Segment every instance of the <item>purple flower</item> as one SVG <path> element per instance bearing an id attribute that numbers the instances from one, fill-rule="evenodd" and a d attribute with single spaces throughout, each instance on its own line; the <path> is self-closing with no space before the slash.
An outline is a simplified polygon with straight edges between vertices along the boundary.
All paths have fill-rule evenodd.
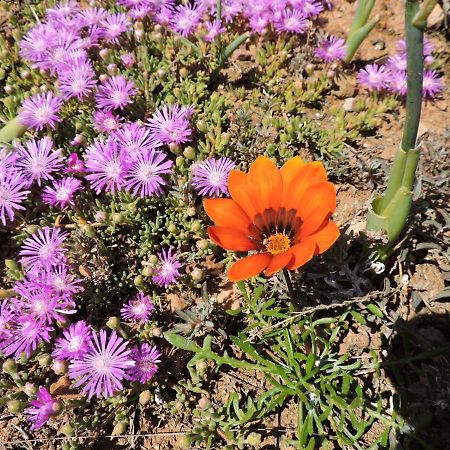
<path id="1" fill-rule="evenodd" d="M 302 10 L 307 17 L 311 17 L 319 15 L 323 10 L 323 6 L 321 3 L 308 0 L 306 0 L 303 4 Z"/>
<path id="2" fill-rule="evenodd" d="M 173 254 L 173 248 L 164 249 L 158 254 L 159 262 L 156 268 L 156 274 L 152 277 L 152 281 L 159 286 L 168 288 L 168 286 L 176 283 L 177 279 L 181 274 L 178 270 L 181 266 L 175 254 Z"/>
<path id="3" fill-rule="evenodd" d="M 13 299 L 9 300 L 4 300 L 0 302 L 0 342 L 6 339 L 11 336 L 10 327 L 11 323 L 15 317 L 15 312 L 12 305 L 12 300 L 16 304 L 17 299 Z"/>
<path id="4" fill-rule="evenodd" d="M 128 52 L 126 53 L 121 54 L 120 58 L 122 62 L 122 64 L 127 68 L 132 68 L 135 62 L 135 59 L 133 54 L 129 52 Z"/>
<path id="5" fill-rule="evenodd" d="M 60 170 L 63 166 L 62 162 L 63 160 L 59 150 L 53 151 L 53 142 L 49 137 L 45 137 L 39 140 L 31 140 L 26 142 L 25 147 L 19 146 L 17 148 L 18 159 L 16 166 L 21 169 L 25 176 L 29 177 L 30 184 L 36 180 L 39 187 L 42 180 L 53 180 L 52 172 Z"/>
<path id="6" fill-rule="evenodd" d="M 80 173 L 84 173 L 85 169 L 83 161 L 79 158 L 78 154 L 74 152 L 72 152 L 67 159 L 66 164 L 66 168 L 64 169 L 64 173 L 69 173 L 73 174 Z"/>
<path id="7" fill-rule="evenodd" d="M 27 197 L 30 191 L 25 189 L 28 187 L 28 182 L 24 175 L 14 170 L 0 170 L 0 219 L 3 225 L 6 225 L 6 217 L 8 217 L 10 221 L 14 221 L 15 210 L 24 210 L 22 203 Z"/>
<path id="8" fill-rule="evenodd" d="M 131 351 L 130 355 L 135 362 L 135 366 L 129 370 L 129 374 L 130 380 L 139 382 L 143 384 L 152 379 L 158 370 L 157 364 L 161 362 L 160 358 L 162 354 L 158 350 L 156 346 L 151 346 L 145 342 L 138 346 L 134 346 Z"/>
<path id="9" fill-rule="evenodd" d="M 228 179 L 230 172 L 237 166 L 229 158 L 224 157 L 217 159 L 212 158 L 194 165 L 192 169 L 193 176 L 191 182 L 193 186 L 201 196 L 217 197 L 221 195 L 229 195 L 228 188 Z"/>
<path id="10" fill-rule="evenodd" d="M 140 154 L 138 154 L 130 166 L 127 174 L 125 177 L 125 188 L 133 193 L 134 196 L 138 195 L 142 198 L 148 196 L 161 193 L 162 187 L 167 183 L 160 175 L 170 173 L 173 162 L 166 159 L 166 155 L 162 152 L 152 148 L 143 150 Z"/>
<path id="11" fill-rule="evenodd" d="M 305 33 L 309 26 L 309 22 L 306 15 L 301 11 L 297 9 L 283 11 L 282 18 L 274 25 L 278 33 L 284 32 L 288 32 L 301 34 Z"/>
<path id="12" fill-rule="evenodd" d="M 107 12 L 104 8 L 100 7 L 87 7 L 89 8 L 82 9 L 77 15 L 81 18 L 84 25 L 88 27 L 99 24 L 99 22 L 105 18 L 107 14 Z"/>
<path id="13" fill-rule="evenodd" d="M 73 197 L 76 192 L 80 189 L 81 185 L 81 181 L 72 177 L 67 177 L 54 182 L 52 187 L 48 186 L 45 188 L 42 197 L 43 201 L 48 204 L 52 206 L 57 206 L 61 208 L 65 207 L 69 204 L 74 205 Z"/>
<path id="14" fill-rule="evenodd" d="M 346 47 L 345 40 L 334 36 L 330 36 L 322 41 L 319 48 L 315 49 L 315 56 L 327 62 L 335 61 L 342 59 L 345 55 L 346 51 Z"/>
<path id="15" fill-rule="evenodd" d="M 13 355 L 16 360 L 20 359 L 21 353 L 25 352 L 27 358 L 29 358 L 32 352 L 36 350 L 39 344 L 50 341 L 50 333 L 54 329 L 43 322 L 37 320 L 30 315 L 23 314 L 16 317 L 16 319 L 12 324 L 10 337 L 0 343 L 0 348 L 6 357 Z"/>
<path id="16" fill-rule="evenodd" d="M 203 37 L 203 39 L 207 42 L 211 42 L 215 41 L 215 40 L 219 34 L 223 33 L 226 29 L 222 26 L 221 21 L 217 20 L 212 21 L 214 22 L 205 22 L 206 33 Z"/>
<path id="17" fill-rule="evenodd" d="M 50 325 L 52 322 L 56 321 L 65 322 L 66 318 L 63 314 L 72 314 L 76 312 L 75 310 L 68 309 L 71 305 L 65 298 L 61 298 L 53 291 L 49 287 L 30 289 L 18 289 L 18 284 L 14 287 L 21 296 L 21 298 L 18 302 L 22 313 L 28 314 L 36 320 Z"/>
<path id="18" fill-rule="evenodd" d="M 189 4 L 187 5 L 181 5 L 177 6 L 171 20 L 171 28 L 176 32 L 185 37 L 186 37 L 193 33 L 196 29 L 201 19 L 202 14 L 199 8 L 195 6 Z"/>
<path id="19" fill-rule="evenodd" d="M 30 406 L 24 412 L 30 415 L 29 420 L 34 423 L 31 427 L 31 431 L 40 428 L 47 423 L 50 418 L 60 413 L 61 409 L 61 404 L 52 397 L 49 392 L 46 388 L 41 386 L 37 394 L 36 399 L 31 401 Z"/>
<path id="20" fill-rule="evenodd" d="M 134 88 L 134 83 L 128 80 L 124 77 L 118 74 L 117 76 L 113 76 L 102 82 L 102 83 L 98 88 L 98 92 L 95 97 L 98 106 L 106 110 L 119 109 L 123 109 L 128 104 L 132 103 L 131 97 L 137 93 L 137 89 Z"/>
<path id="21" fill-rule="evenodd" d="M 110 111 L 105 111 L 97 110 L 93 115 L 93 123 L 97 130 L 101 132 L 110 133 L 120 127 L 120 123 L 121 119 L 117 116 L 116 116 Z"/>
<path id="22" fill-rule="evenodd" d="M 430 71 L 425 71 L 423 75 L 423 89 L 422 87 L 423 96 L 426 97 L 433 98 L 443 90 L 442 81 L 442 77 L 439 77 L 438 71 L 432 70 Z"/>
<path id="23" fill-rule="evenodd" d="M 66 70 L 59 74 L 59 88 L 64 99 L 69 99 L 75 97 L 82 101 L 89 94 L 96 83 L 95 74 L 91 65 L 84 63 L 84 64 L 73 66 L 70 69 Z"/>
<path id="24" fill-rule="evenodd" d="M 111 43 L 118 44 L 118 39 L 120 35 L 128 30 L 130 23 L 127 18 L 126 14 L 122 13 L 118 13 L 114 14 L 109 14 L 100 21 L 100 25 L 102 29 L 102 36 L 106 41 Z"/>
<path id="25" fill-rule="evenodd" d="M 178 144 L 187 142 L 191 140 L 191 135 L 192 131 L 188 120 L 193 111 L 192 107 L 186 107 L 175 104 L 173 105 L 165 105 L 153 114 L 152 118 L 148 120 L 148 125 L 155 138 L 165 144 Z"/>
<path id="26" fill-rule="evenodd" d="M 25 35 L 20 42 L 20 54 L 24 59 L 33 63 L 39 63 L 45 59 L 49 50 L 57 35 L 57 31 L 47 24 L 38 24 L 29 30 Z"/>
<path id="27" fill-rule="evenodd" d="M 54 130 L 55 124 L 61 120 L 57 114 L 63 104 L 61 98 L 54 96 L 52 92 L 48 92 L 45 94 L 37 94 L 27 99 L 23 102 L 19 111 L 19 119 L 22 124 L 38 131 L 42 130 L 47 125 Z"/>
<path id="28" fill-rule="evenodd" d="M 252 30 L 256 33 L 261 33 L 261 34 L 265 32 L 269 24 L 269 20 L 267 16 L 265 15 L 252 15 L 250 19 L 249 24 Z"/>
<path id="29" fill-rule="evenodd" d="M 407 64 L 406 55 L 399 54 L 397 54 L 393 56 L 389 56 L 389 57 L 386 63 L 385 67 L 393 72 L 406 72 L 407 68 Z"/>
<path id="30" fill-rule="evenodd" d="M 143 323 L 147 322 L 149 318 L 152 314 L 155 308 L 150 297 L 140 292 L 133 299 L 126 304 L 124 304 L 120 311 L 122 319 L 126 321 L 137 322 Z"/>
<path id="31" fill-rule="evenodd" d="M 97 194 L 104 190 L 114 193 L 122 187 L 124 183 L 124 178 L 128 168 L 126 158 L 126 154 L 122 151 L 114 140 L 110 139 L 106 143 L 102 140 L 98 140 L 87 148 L 85 159 L 86 169 L 89 173 L 86 177 Z"/>
<path id="32" fill-rule="evenodd" d="M 56 341 L 55 345 L 55 349 L 52 354 L 53 357 L 65 360 L 75 360 L 81 358 L 89 351 L 92 337 L 92 331 L 85 321 L 79 321 L 70 325 L 69 328 L 63 331 L 63 337 L 59 337 Z"/>
<path id="33" fill-rule="evenodd" d="M 43 284 L 50 287 L 57 293 L 64 296 L 72 296 L 72 295 L 83 291 L 83 287 L 79 285 L 83 282 L 80 278 L 76 278 L 73 274 L 70 273 L 68 267 L 65 265 L 60 265 L 52 267 L 50 271 L 43 272 L 39 272 L 42 280 Z"/>
<path id="34" fill-rule="evenodd" d="M 87 353 L 77 360 L 72 361 L 69 367 L 69 377 L 78 380 L 73 387 L 83 386 L 83 392 L 87 393 L 89 398 L 94 396 L 107 398 L 111 396 L 118 390 L 123 389 L 122 380 L 127 378 L 126 371 L 136 364 L 130 357 L 131 350 L 127 347 L 127 342 L 113 331 L 108 339 L 106 330 L 100 330 L 99 337 L 96 333 L 92 333 L 93 341 Z"/>
<path id="35" fill-rule="evenodd" d="M 67 236 L 66 232 L 62 232 L 60 228 L 51 228 L 47 226 L 42 229 L 40 229 L 25 240 L 19 253 L 22 257 L 20 261 L 27 271 L 39 268 L 50 269 L 51 267 L 65 262 L 65 258 L 64 254 L 67 250 L 63 247 L 63 243 Z"/>
<path id="36" fill-rule="evenodd" d="M 359 71 L 357 76 L 357 80 L 359 84 L 369 90 L 374 90 L 378 91 L 382 90 L 388 86 L 389 77 L 390 73 L 384 66 L 379 66 L 376 64 L 369 64 L 364 68 Z"/>
<path id="37" fill-rule="evenodd" d="M 392 71 L 390 76 L 388 82 L 389 83 L 388 88 L 391 92 L 404 96 L 407 94 L 407 76 L 406 71 Z"/>
<path id="38" fill-rule="evenodd" d="M 123 125 L 123 127 L 112 133 L 111 137 L 118 143 L 119 147 L 127 156 L 130 162 L 146 151 L 161 145 L 161 142 L 157 141 L 148 129 L 135 122 L 131 122 Z"/>

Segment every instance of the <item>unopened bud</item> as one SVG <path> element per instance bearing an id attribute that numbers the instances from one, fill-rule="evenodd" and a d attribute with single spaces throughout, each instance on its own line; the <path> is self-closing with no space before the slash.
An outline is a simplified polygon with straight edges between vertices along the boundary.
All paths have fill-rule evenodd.
<path id="1" fill-rule="evenodd" d="M 180 144 L 174 143 L 170 143 L 169 146 L 170 151 L 174 154 L 177 155 L 179 155 L 181 153 L 181 149 L 179 145 Z"/>
<path id="2" fill-rule="evenodd" d="M 197 282 L 201 281 L 204 277 L 204 272 L 202 269 L 196 268 L 190 273 L 191 279 Z"/>
<path id="3" fill-rule="evenodd" d="M 183 155 L 187 158 L 192 160 L 195 159 L 195 153 L 194 149 L 190 146 L 187 146 L 183 152 Z"/>
<path id="4" fill-rule="evenodd" d="M 315 69 L 315 68 L 314 64 L 310 63 L 307 63 L 305 67 L 305 71 L 308 75 L 312 75 Z"/>
<path id="5" fill-rule="evenodd" d="M 111 317 L 110 317 L 106 323 L 106 326 L 112 330 L 118 331 L 121 327 L 119 318 L 115 316 Z"/>
<path id="6" fill-rule="evenodd" d="M 13 359 L 9 358 L 4 362 L 2 367 L 4 372 L 8 374 L 16 374 L 17 372 L 17 365 L 15 361 Z"/>
<path id="7" fill-rule="evenodd" d="M 52 364 L 52 370 L 58 375 L 62 375 L 66 373 L 68 368 L 68 364 L 67 361 L 61 360 L 54 360 Z"/>
<path id="8" fill-rule="evenodd" d="M 25 384 L 23 388 L 23 392 L 29 397 L 34 397 L 36 394 L 38 390 L 37 386 L 33 383 L 29 382 L 25 383 Z"/>
<path id="9" fill-rule="evenodd" d="M 42 354 L 44 355 L 40 355 L 37 359 L 38 362 L 41 367 L 48 367 L 52 364 L 53 360 L 50 354 Z"/>
<path id="10" fill-rule="evenodd" d="M 142 275 L 139 275 L 134 278 L 134 283 L 136 287 L 143 287 L 145 283 L 144 284 L 144 279 Z"/>
<path id="11" fill-rule="evenodd" d="M 190 228 L 192 232 L 196 232 L 200 231 L 201 227 L 201 223 L 199 221 L 195 221 L 191 224 L 191 228 Z"/>
<path id="12" fill-rule="evenodd" d="M 99 56 L 104 60 L 108 57 L 109 53 L 109 49 L 105 48 L 104 48 L 99 51 Z"/>
<path id="13" fill-rule="evenodd" d="M 149 403 L 151 399 L 151 392 L 148 390 L 146 390 L 142 392 L 141 393 L 139 396 L 139 402 L 141 405 L 145 405 Z"/>
<path id="14" fill-rule="evenodd" d="M 23 411 L 26 405 L 26 403 L 19 400 L 11 400 L 6 403 L 9 412 L 14 413 L 19 413 Z"/>
<path id="15" fill-rule="evenodd" d="M 118 422 L 114 427 L 112 431 L 112 434 L 113 436 L 122 435 L 126 432 L 127 428 L 127 424 L 124 422 Z"/>
<path id="16" fill-rule="evenodd" d="M 208 249 L 209 245 L 209 241 L 205 239 L 201 239 L 196 242 L 196 245 L 199 250 L 204 250 Z"/>

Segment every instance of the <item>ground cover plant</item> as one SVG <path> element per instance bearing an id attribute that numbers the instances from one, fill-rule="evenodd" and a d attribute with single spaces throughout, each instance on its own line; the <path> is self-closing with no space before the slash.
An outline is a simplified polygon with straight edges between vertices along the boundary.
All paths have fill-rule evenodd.
<path id="1" fill-rule="evenodd" d="M 1 3 L 0 134 L 0 362 L 0 444 L 6 448 L 142 448 L 279 449 L 446 448 L 450 441 L 446 425 L 449 414 L 448 278 L 449 273 L 448 82 L 445 72 L 448 62 L 447 2 L 407 0 L 406 5 L 379 1 L 279 0 L 250 3 L 243 1 L 107 0 Z"/>

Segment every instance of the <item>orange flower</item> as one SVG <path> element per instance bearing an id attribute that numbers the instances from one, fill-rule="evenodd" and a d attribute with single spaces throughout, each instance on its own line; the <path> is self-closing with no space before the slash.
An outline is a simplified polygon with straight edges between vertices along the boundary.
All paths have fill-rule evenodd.
<path id="1" fill-rule="evenodd" d="M 306 163 L 299 157 L 292 158 L 279 170 L 269 158 L 260 155 L 251 165 L 248 174 L 235 169 L 229 174 L 228 187 L 231 198 L 204 199 L 203 203 L 207 214 L 216 224 L 208 228 L 209 237 L 224 249 L 244 252 L 251 251 L 257 252 L 234 263 L 228 274 L 230 281 L 240 281 L 257 275 L 264 270 L 265 275 L 269 276 L 284 268 L 294 270 L 305 264 L 315 255 L 325 252 L 337 239 L 340 233 L 336 224 L 329 219 L 336 207 L 336 193 L 334 185 L 327 181 L 326 172 L 321 162 Z"/>

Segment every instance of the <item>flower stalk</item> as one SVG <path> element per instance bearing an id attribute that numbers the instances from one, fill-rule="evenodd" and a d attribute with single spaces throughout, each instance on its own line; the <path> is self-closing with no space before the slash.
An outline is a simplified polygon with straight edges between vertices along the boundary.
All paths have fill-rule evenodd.
<path id="1" fill-rule="evenodd" d="M 430 6 L 433 1 L 426 2 L 421 10 L 419 0 L 407 0 L 405 11 L 405 25 L 407 49 L 407 91 L 406 114 L 403 136 L 400 148 L 393 163 L 385 194 L 374 199 L 371 210 L 368 215 L 367 226 L 368 230 L 385 232 L 389 243 L 376 250 L 376 258 L 384 260 L 389 254 L 389 250 L 400 234 L 404 227 L 411 209 L 415 172 L 419 161 L 420 153 L 417 137 L 421 112 L 424 59 L 423 50 L 424 28 L 426 24 L 426 19 L 431 12 Z"/>
<path id="2" fill-rule="evenodd" d="M 349 32 L 346 44 L 346 54 L 344 60 L 347 64 L 351 61 L 354 55 L 364 40 L 375 26 L 379 20 L 379 16 L 377 16 L 369 22 L 370 15 L 375 4 L 375 0 L 359 0 L 353 23 Z"/>

